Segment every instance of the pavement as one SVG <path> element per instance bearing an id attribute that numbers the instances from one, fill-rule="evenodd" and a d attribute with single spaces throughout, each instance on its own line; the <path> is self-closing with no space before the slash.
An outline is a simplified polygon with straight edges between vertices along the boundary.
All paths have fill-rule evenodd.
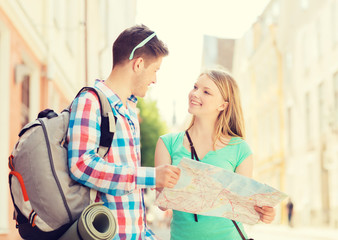
<path id="1" fill-rule="evenodd" d="M 338 240 L 338 228 L 336 229 L 321 227 L 323 228 L 315 227 L 297 227 L 293 228 L 283 225 L 276 225 L 258 224 L 253 226 L 246 225 L 245 229 L 249 237 L 253 238 L 256 240 Z M 164 227 L 160 227 L 150 226 L 160 240 L 170 240 L 170 232 L 169 228 Z"/>
<path id="2" fill-rule="evenodd" d="M 249 236 L 259 240 L 269 239 L 280 240 L 338 240 L 338 229 L 329 228 L 321 227 L 294 227 L 292 228 L 288 226 L 282 225 L 275 225 L 259 224 L 254 226 L 246 226 L 246 231 L 249 235 Z"/>

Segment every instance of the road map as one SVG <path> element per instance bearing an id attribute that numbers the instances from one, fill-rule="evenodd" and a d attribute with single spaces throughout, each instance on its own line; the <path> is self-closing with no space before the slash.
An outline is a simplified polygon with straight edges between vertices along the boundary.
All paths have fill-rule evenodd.
<path id="1" fill-rule="evenodd" d="M 156 199 L 155 204 L 165 208 L 203 215 L 212 216 L 223 217 L 249 224 L 254 224 L 259 222 L 259 214 L 254 210 L 254 206 L 275 206 L 288 196 L 287 195 L 265 184 L 260 183 L 252 179 L 232 172 L 219 167 L 214 166 L 186 158 L 183 158 L 178 166 L 181 170 L 181 175 L 179 180 L 174 188 L 164 188 Z"/>

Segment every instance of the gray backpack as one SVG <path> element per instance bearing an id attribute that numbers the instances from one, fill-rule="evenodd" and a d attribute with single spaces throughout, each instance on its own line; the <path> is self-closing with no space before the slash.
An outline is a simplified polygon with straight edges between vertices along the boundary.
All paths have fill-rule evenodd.
<path id="1" fill-rule="evenodd" d="M 67 149 L 66 139 L 70 114 L 69 107 L 60 114 L 56 114 L 53 110 L 47 109 L 41 112 L 36 120 L 23 127 L 19 134 L 19 139 L 15 146 L 9 159 L 9 166 L 11 171 L 9 175 L 9 182 L 11 195 L 15 209 L 14 214 L 21 237 L 25 239 L 57 239 L 70 227 L 73 222 L 77 220 L 81 213 L 90 203 L 90 189 L 76 182 L 70 177 L 68 168 Z M 77 98 L 82 91 L 93 91 L 99 98 L 101 109 L 101 131 L 100 146 L 98 151 L 102 158 L 108 152 L 112 142 L 115 129 L 115 118 L 107 98 L 102 92 L 93 88 L 83 87 L 76 96 Z"/>

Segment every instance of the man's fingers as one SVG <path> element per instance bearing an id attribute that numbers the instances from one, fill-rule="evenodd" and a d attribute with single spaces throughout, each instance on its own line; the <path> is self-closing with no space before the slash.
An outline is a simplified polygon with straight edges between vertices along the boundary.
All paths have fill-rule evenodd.
<path id="1" fill-rule="evenodd" d="M 274 220 L 276 213 L 275 214 L 275 209 L 272 207 L 265 206 L 261 207 L 255 206 L 255 210 L 259 213 L 260 217 L 260 220 L 265 223 L 270 223 Z"/>
<path id="2" fill-rule="evenodd" d="M 171 188 L 175 186 L 180 176 L 180 170 L 178 167 L 170 165 L 162 165 L 158 167 L 156 167 L 156 186 L 157 188 L 162 187 L 169 187 Z"/>
<path id="3" fill-rule="evenodd" d="M 168 181 L 167 188 L 174 188 L 174 187 L 176 184 L 169 182 Z"/>
<path id="4" fill-rule="evenodd" d="M 173 173 L 177 175 L 178 178 L 180 175 L 181 170 L 177 167 L 172 165 L 168 165 L 168 167 Z"/>
<path id="5" fill-rule="evenodd" d="M 179 179 L 178 177 L 170 177 L 167 182 L 167 185 L 164 187 L 172 188 L 176 185 Z"/>
<path id="6" fill-rule="evenodd" d="M 173 188 L 175 185 L 176 185 L 179 179 L 177 178 L 170 178 L 172 179 L 168 180 L 168 184 L 171 184 Z"/>

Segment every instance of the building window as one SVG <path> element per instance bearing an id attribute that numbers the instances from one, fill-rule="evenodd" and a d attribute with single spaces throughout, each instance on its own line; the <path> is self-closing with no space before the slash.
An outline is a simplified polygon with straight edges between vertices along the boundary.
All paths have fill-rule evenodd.
<path id="1" fill-rule="evenodd" d="M 76 2 L 72 1 L 66 1 L 65 6 L 65 17 L 67 25 L 66 24 L 65 31 L 65 37 L 66 45 L 71 55 L 75 55 L 76 51 L 76 37 L 79 30 L 79 24 L 80 20 L 78 20 L 78 11 L 77 13 L 78 8 L 75 6 Z"/>
<path id="2" fill-rule="evenodd" d="M 21 108 L 21 123 L 22 127 L 26 125 L 29 121 L 29 85 L 30 79 L 29 75 L 25 75 L 27 76 L 24 76 L 24 79 L 22 83 L 22 92 L 21 97 L 22 101 Z"/>
<path id="3" fill-rule="evenodd" d="M 287 112 L 287 134 L 288 132 L 287 138 L 288 140 L 287 145 L 290 153 L 292 153 L 293 147 L 293 142 L 292 135 L 293 129 L 292 112 L 292 107 L 288 107 Z"/>
<path id="4" fill-rule="evenodd" d="M 254 50 L 254 42 L 253 29 L 252 29 L 250 30 L 249 30 L 246 34 L 244 38 L 245 38 L 246 49 L 247 53 L 247 57 L 249 57 L 253 54 Z"/>
<path id="5" fill-rule="evenodd" d="M 303 10 L 307 10 L 309 7 L 309 0 L 300 0 L 300 6 L 302 9 Z"/>
<path id="6" fill-rule="evenodd" d="M 332 28 L 331 32 L 332 34 L 332 38 L 333 46 L 335 46 L 338 42 L 338 30 L 337 32 L 338 24 L 338 6 L 337 1 L 333 1 L 331 9 L 331 24 Z"/>
<path id="7" fill-rule="evenodd" d="M 311 114 L 310 110 L 311 112 L 310 94 L 308 91 L 305 96 L 305 129 L 306 133 L 305 134 L 306 138 L 306 142 L 309 143 L 311 138 Z"/>
<path id="8" fill-rule="evenodd" d="M 293 61 L 293 57 L 291 52 L 287 52 L 284 59 L 284 71 L 285 71 L 284 73 L 285 79 L 287 83 L 291 83 L 292 81 L 292 71 Z"/>
<path id="9" fill-rule="evenodd" d="M 324 127 L 324 117 L 325 119 L 324 112 L 324 84 L 323 82 L 319 84 L 318 91 L 318 111 L 319 125 L 319 129 L 320 137 L 323 133 Z"/>
<path id="10" fill-rule="evenodd" d="M 104 0 L 100 0 L 99 5 L 99 13 L 101 25 L 104 32 L 103 31 L 104 37 L 105 39 L 109 39 L 109 5 L 108 1 Z"/>
<path id="11" fill-rule="evenodd" d="M 321 30 L 322 32 L 321 25 L 321 21 L 319 18 L 316 22 L 316 39 L 317 47 L 316 45 L 317 51 L 317 57 L 319 58 L 321 57 L 323 53 L 322 39 Z"/>
<path id="12" fill-rule="evenodd" d="M 310 53 L 312 52 L 313 54 L 314 50 L 313 49 L 309 47 L 310 43 L 309 38 L 309 34 L 305 32 L 302 34 L 301 41 L 301 47 L 303 63 L 304 70 L 307 71 L 309 67 L 310 63 L 310 58 L 312 57 Z"/>
<path id="13" fill-rule="evenodd" d="M 334 112 L 335 116 L 334 117 L 335 121 L 333 122 L 338 123 L 338 70 L 334 75 L 333 79 L 334 83 L 333 82 L 334 90 Z"/>
<path id="14" fill-rule="evenodd" d="M 273 6 L 272 9 L 272 13 L 275 18 L 278 18 L 280 14 L 280 2 L 278 2 L 276 1 Z"/>
<path id="15" fill-rule="evenodd" d="M 64 8 L 64 0 L 53 0 L 53 19 L 55 27 L 59 30 L 63 28 L 64 26 L 64 20 L 65 16 L 64 11 L 62 11 Z"/>
<path id="16" fill-rule="evenodd" d="M 203 64 L 205 67 L 209 67 L 213 66 L 217 63 L 218 55 L 218 42 L 216 37 L 209 36 L 205 35 L 204 37 L 203 50 Z"/>

